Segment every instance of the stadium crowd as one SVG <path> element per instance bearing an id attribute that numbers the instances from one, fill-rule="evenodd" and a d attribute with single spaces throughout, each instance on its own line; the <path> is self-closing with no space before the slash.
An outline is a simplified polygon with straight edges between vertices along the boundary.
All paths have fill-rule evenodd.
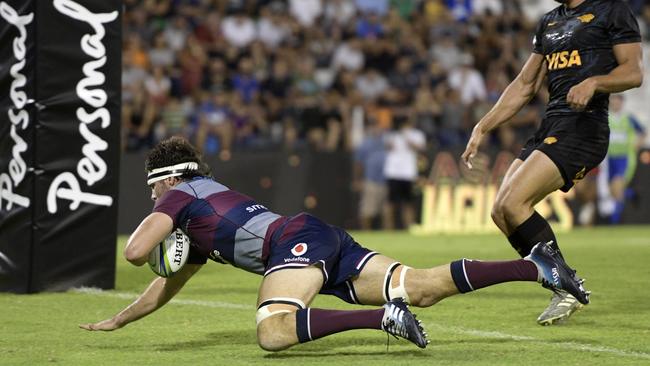
<path id="1" fill-rule="evenodd" d="M 475 0 L 125 0 L 123 66 L 123 146 L 126 151 L 145 149 L 166 136 L 184 134 L 208 155 L 220 153 L 226 159 L 232 151 L 258 149 L 290 149 L 309 148 L 322 151 L 349 150 L 359 145 L 363 137 L 364 121 L 373 119 L 386 130 L 410 119 L 426 136 L 429 147 L 452 148 L 462 146 L 475 122 L 496 100 L 519 69 L 531 50 L 531 35 L 538 16 L 553 5 L 553 1 Z M 533 129 L 544 106 L 543 91 L 509 127 L 500 129 L 491 142 L 493 147 L 515 151 Z M 650 6 L 641 1 L 631 1 L 632 5 L 647 28 L 650 24 Z"/>
<path id="2" fill-rule="evenodd" d="M 532 33 L 540 16 L 558 4 L 552 0 L 145 0 L 124 0 L 123 96 L 122 145 L 126 152 L 144 150 L 170 135 L 184 135 L 208 156 L 217 155 L 226 161 L 236 151 L 302 150 L 354 152 L 361 170 L 356 179 L 384 186 L 387 168 L 380 161 L 387 152 L 384 135 L 412 129 L 424 135 L 424 146 L 408 153 L 406 164 L 395 162 L 397 176 L 406 174 L 398 167 L 413 164 L 413 155 L 425 149 L 462 151 L 474 124 L 494 104 L 532 51 Z M 541 119 L 548 94 L 544 88 L 507 126 L 499 128 L 484 145 L 489 149 L 518 153 Z M 646 40 L 650 32 L 650 4 L 642 0 L 628 1 L 637 16 Z M 367 203 L 365 209 L 375 217 L 379 208 Z M 415 180 L 410 172 L 406 180 Z"/>

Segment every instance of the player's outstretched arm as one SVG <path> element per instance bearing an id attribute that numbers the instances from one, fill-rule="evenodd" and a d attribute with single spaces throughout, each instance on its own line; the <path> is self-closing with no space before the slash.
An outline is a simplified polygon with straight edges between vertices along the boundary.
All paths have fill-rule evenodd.
<path id="1" fill-rule="evenodd" d="M 609 74 L 590 77 L 571 88 L 567 94 L 567 101 L 570 106 L 577 110 L 583 110 L 596 92 L 603 93 L 614 93 L 623 91 L 641 86 L 643 79 L 643 73 L 642 48 L 640 43 L 625 43 L 612 46 L 618 65 Z"/>
<path id="2" fill-rule="evenodd" d="M 475 125 L 472 134 L 464 152 L 462 158 L 466 165 L 471 168 L 471 160 L 475 155 L 482 139 L 484 135 L 510 119 L 524 107 L 533 97 L 538 91 L 542 84 L 547 72 L 544 56 L 533 52 L 524 65 L 518 76 L 510 83 L 491 110 Z"/>
<path id="3" fill-rule="evenodd" d="M 176 295 L 185 284 L 203 265 L 197 264 L 186 264 L 181 270 L 172 277 L 166 278 L 158 277 L 154 279 L 145 291 L 131 304 L 123 310 L 111 318 L 96 323 L 80 324 L 79 327 L 90 331 L 110 331 L 118 329 L 153 312 L 165 304 Z"/>

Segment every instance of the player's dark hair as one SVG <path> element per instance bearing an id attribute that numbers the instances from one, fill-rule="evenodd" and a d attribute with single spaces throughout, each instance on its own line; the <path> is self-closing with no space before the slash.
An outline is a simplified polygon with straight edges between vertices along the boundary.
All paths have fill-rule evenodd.
<path id="1" fill-rule="evenodd" d="M 174 136 L 158 143 L 149 153 L 146 159 L 145 164 L 146 171 L 148 172 L 154 169 L 165 167 L 188 162 L 195 162 L 199 164 L 199 170 L 189 170 L 180 177 L 182 179 L 190 179 L 199 176 L 211 177 L 211 169 L 202 159 L 201 155 L 195 147 L 182 137 Z"/>

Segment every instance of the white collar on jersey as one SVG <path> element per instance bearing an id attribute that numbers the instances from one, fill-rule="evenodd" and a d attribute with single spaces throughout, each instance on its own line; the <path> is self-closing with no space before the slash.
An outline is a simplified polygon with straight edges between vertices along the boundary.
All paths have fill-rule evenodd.
<path id="1" fill-rule="evenodd" d="M 187 163 L 182 163 L 171 166 L 163 167 L 154 169 L 149 172 L 147 178 L 147 185 L 150 185 L 158 181 L 171 177 L 180 176 L 184 174 L 188 171 L 194 171 L 199 169 L 198 163 L 194 162 L 185 162 Z"/>

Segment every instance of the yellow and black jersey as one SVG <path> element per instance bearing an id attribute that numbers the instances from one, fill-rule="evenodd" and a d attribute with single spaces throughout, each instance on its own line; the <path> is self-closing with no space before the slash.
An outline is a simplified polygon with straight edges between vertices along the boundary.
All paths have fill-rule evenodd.
<path id="1" fill-rule="evenodd" d="M 577 113 L 566 103 L 566 95 L 571 87 L 592 76 L 607 74 L 618 65 L 612 47 L 617 44 L 640 42 L 641 38 L 638 25 L 633 14 L 625 2 L 621 0 L 587 0 L 571 10 L 563 4 L 543 16 L 537 27 L 533 42 L 534 48 L 533 52 L 545 56 L 548 72 L 548 87 L 550 99 L 546 112 L 546 116 Z M 608 94 L 596 93 L 585 110 L 607 117 Z"/>

